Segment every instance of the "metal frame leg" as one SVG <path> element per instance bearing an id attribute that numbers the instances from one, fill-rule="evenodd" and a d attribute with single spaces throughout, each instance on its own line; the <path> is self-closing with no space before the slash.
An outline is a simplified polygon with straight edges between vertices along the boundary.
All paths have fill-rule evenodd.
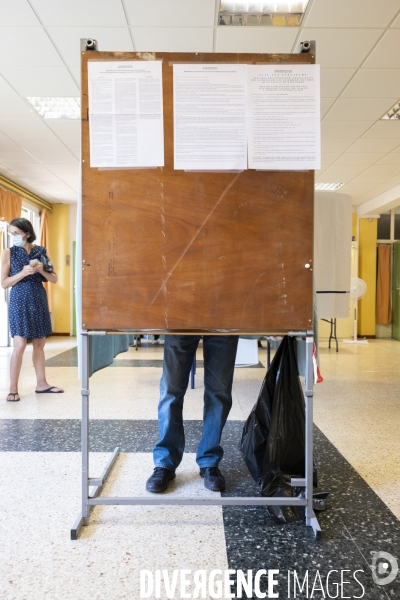
<path id="1" fill-rule="evenodd" d="M 306 525 L 311 526 L 317 539 L 321 538 L 321 529 L 313 510 L 313 380 L 314 376 L 313 365 L 313 336 L 306 337 L 306 361 L 305 384 L 305 441 L 305 484 L 306 482 L 305 493 L 307 502 L 305 511 L 306 521 Z"/>
<path id="2" fill-rule="evenodd" d="M 99 479 L 89 479 L 89 393 L 90 395 L 89 384 L 88 362 L 89 356 L 89 335 L 85 332 L 81 334 L 82 338 L 82 391 L 81 389 L 82 405 L 81 434 L 81 491 L 82 495 L 81 500 L 81 511 L 71 530 L 71 540 L 76 540 L 83 526 L 89 525 L 89 514 L 92 507 L 88 504 L 89 500 L 98 496 L 119 454 L 119 448 L 115 449 Z M 89 487 L 94 487 L 93 493 L 89 495 Z"/>

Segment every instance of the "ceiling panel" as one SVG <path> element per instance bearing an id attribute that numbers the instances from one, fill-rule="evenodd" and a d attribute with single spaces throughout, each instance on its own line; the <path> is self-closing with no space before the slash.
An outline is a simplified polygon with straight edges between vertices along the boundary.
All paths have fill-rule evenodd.
<path id="1" fill-rule="evenodd" d="M 79 164 L 77 159 L 75 162 L 67 163 L 53 163 L 43 165 L 50 171 L 56 174 L 75 174 L 77 177 L 79 173 Z"/>
<path id="2" fill-rule="evenodd" d="M 393 176 L 383 174 L 377 175 L 379 174 L 369 174 L 363 173 L 356 177 L 352 180 L 352 184 L 363 184 L 373 186 L 377 186 L 389 180 Z"/>
<path id="3" fill-rule="evenodd" d="M 0 151 L 3 152 L 7 152 L 11 151 L 16 152 L 21 151 L 21 148 L 13 141 L 7 136 L 0 132 Z"/>
<path id="4" fill-rule="evenodd" d="M 80 50 L 80 39 L 90 37 L 96 39 L 98 43 L 98 49 L 101 51 L 117 51 L 130 52 L 134 49 L 128 27 L 111 27 L 103 28 L 89 26 L 85 27 L 49 27 L 47 30 L 53 42 L 61 54 L 67 65 L 72 66 L 79 66 L 81 53 Z"/>
<path id="5" fill-rule="evenodd" d="M 396 165 L 385 164 L 373 165 L 369 167 L 365 172 L 365 174 L 380 175 L 390 175 L 392 176 L 400 174 L 400 163 Z"/>
<path id="6" fill-rule="evenodd" d="M 377 41 L 383 32 L 383 29 L 315 29 L 305 28 L 302 32 L 301 38 L 307 40 L 316 40 L 316 54 L 318 63 L 324 68 L 358 68 L 360 64 Z M 221 28 L 222 29 L 238 29 L 234 27 Z M 253 30 L 250 27 L 241 29 Z M 270 28 L 275 29 L 279 30 L 279 28 Z"/>
<path id="7" fill-rule="evenodd" d="M 364 137 L 377 138 L 389 138 L 398 139 L 400 145 L 400 120 L 378 120 L 364 135 Z"/>
<path id="8" fill-rule="evenodd" d="M 393 150 L 394 153 L 400 153 L 400 145 L 395 148 Z"/>
<path id="9" fill-rule="evenodd" d="M 180 28 L 176 27 L 150 28 L 144 27 L 136 28 L 131 28 L 135 50 L 138 51 L 157 52 L 212 52 L 213 32 L 213 28 Z"/>
<path id="10" fill-rule="evenodd" d="M 394 22 L 391 27 L 394 28 L 400 28 L 400 15 L 399 15 Z"/>
<path id="11" fill-rule="evenodd" d="M 79 181 L 79 179 L 78 174 L 61 174 L 60 173 L 59 178 L 61 180 L 69 186 L 75 191 L 78 191 Z"/>
<path id="12" fill-rule="evenodd" d="M 30 137 L 52 138 L 54 134 L 46 125 L 43 119 L 41 119 L 28 105 L 28 109 L 33 111 L 33 118 L 29 120 L 25 119 L 20 119 L 0 120 L 0 131 L 1 131 L 16 142 L 19 143 Z"/>
<path id="13" fill-rule="evenodd" d="M 68 139 L 78 137 L 79 139 L 81 126 L 81 121 L 77 119 L 47 119 L 46 122 L 49 128 L 61 139 Z"/>
<path id="14" fill-rule="evenodd" d="M 226 26 L 217 28 L 217 34 L 216 51 L 221 52 L 243 52 L 266 53 L 287 53 L 291 52 L 294 42 L 300 29 L 293 27 L 282 28 L 276 27 L 234 27 Z"/>
<path id="15" fill-rule="evenodd" d="M 12 169 L 11 165 L 15 163 L 19 164 L 26 163 L 37 163 L 36 159 L 28 153 L 21 150 L 22 151 L 0 152 L 0 163 L 5 165 L 7 167 Z"/>
<path id="16" fill-rule="evenodd" d="M 332 171 L 330 167 L 325 170 L 323 174 L 316 179 L 317 183 L 349 183 L 354 177 L 354 175 L 339 173 L 336 170 Z"/>
<path id="17" fill-rule="evenodd" d="M 77 201 L 77 193 L 72 190 L 65 192 L 57 191 L 55 195 L 56 199 L 57 197 L 57 202 L 66 203 L 76 203 Z"/>
<path id="18" fill-rule="evenodd" d="M 385 152 L 362 153 L 350 152 L 346 152 L 339 157 L 335 162 L 335 164 L 346 165 L 365 165 L 367 166 L 373 164 L 384 156 Z"/>
<path id="19" fill-rule="evenodd" d="M 31 154 L 35 155 L 36 152 L 46 148 L 46 151 L 57 152 L 64 152 L 66 148 L 62 141 L 61 141 L 53 134 L 53 138 L 28 138 L 22 142 L 20 144 L 23 149 Z"/>
<path id="20" fill-rule="evenodd" d="M 39 187 L 49 194 L 57 194 L 57 192 L 64 192 L 71 193 L 71 189 L 68 185 L 63 182 L 59 180 L 58 181 L 50 182 L 46 182 L 40 183 Z"/>
<path id="21" fill-rule="evenodd" d="M 400 165 L 400 153 L 395 153 L 393 152 L 388 154 L 379 160 L 377 164 L 388 165 Z"/>
<path id="22" fill-rule="evenodd" d="M 327 113 L 333 104 L 335 102 L 336 98 L 321 98 L 320 108 L 321 114 L 321 119 L 324 118 Z"/>
<path id="23" fill-rule="evenodd" d="M 10 169 L 20 176 L 23 177 L 30 177 L 31 174 L 40 173 L 49 173 L 50 171 L 43 165 L 37 162 L 33 163 L 26 163 L 22 164 L 18 163 L 10 163 Z"/>
<path id="24" fill-rule="evenodd" d="M 66 149 L 62 152 L 50 152 L 44 149 L 45 150 L 36 151 L 34 156 L 37 160 L 43 164 L 49 165 L 52 163 L 65 163 L 74 164 L 77 162 L 77 158 L 69 151 Z"/>
<path id="25" fill-rule="evenodd" d="M 0 98 L 3 97 L 9 97 L 13 98 L 18 97 L 17 93 L 1 75 L 0 76 Z"/>
<path id="26" fill-rule="evenodd" d="M 21 98 L 0 98 L 0 115 L 2 120 L 9 119 L 16 119 L 39 120 L 40 118 L 38 114 L 34 110 L 30 108 L 28 103 Z"/>
<path id="27" fill-rule="evenodd" d="M 353 144 L 356 138 L 328 138 L 322 137 L 322 149 L 327 152 L 338 152 L 342 153 Z"/>
<path id="28" fill-rule="evenodd" d="M 313 4 L 309 12 L 306 17 L 305 25 L 308 27 L 342 27 L 346 28 L 387 27 L 400 9 L 398 0 L 386 0 L 378 4 L 375 2 L 363 0 L 335 0 L 334 4 L 331 0 L 316 0 Z"/>
<path id="29" fill-rule="evenodd" d="M 124 26 L 127 24 L 121 0 L 30 0 L 30 2 L 44 26 L 105 26 L 103 27 Z"/>
<path id="30" fill-rule="evenodd" d="M 343 120 L 345 121 L 352 120 L 367 121 L 369 120 L 374 121 L 381 118 L 395 103 L 397 101 L 394 97 L 390 98 L 344 98 L 340 97 L 324 118 L 328 120 L 337 121 Z"/>
<path id="31" fill-rule="evenodd" d="M 321 164 L 326 166 L 327 167 L 337 159 L 341 154 L 341 152 L 329 152 L 325 151 L 322 147 L 321 154 Z"/>
<path id="32" fill-rule="evenodd" d="M 344 97 L 355 97 L 359 98 L 366 97 L 380 98 L 391 97 L 395 97 L 400 98 L 400 69 L 360 69 L 342 95 Z"/>
<path id="33" fill-rule="evenodd" d="M 17 68 L 3 67 L 1 71 L 6 80 L 16 89 L 21 96 L 46 96 L 75 97 L 80 95 L 79 90 L 68 70 L 64 67 L 19 67 Z"/>
<path id="34" fill-rule="evenodd" d="M 165 27 L 163 26 L 171 27 L 175 26 L 182 27 L 198 26 L 199 27 L 213 27 L 215 16 L 215 0 L 180 0 L 150 0 L 124 0 L 130 26 Z"/>
<path id="35" fill-rule="evenodd" d="M 342 193 L 346 193 L 350 195 L 354 198 L 361 195 L 362 194 L 368 192 L 371 188 L 372 187 L 368 184 L 356 184 L 350 183 L 340 188 L 340 192 Z"/>
<path id="36" fill-rule="evenodd" d="M 29 27 L 40 26 L 40 23 L 31 7 L 26 0 L 0 0 L 1 27 L 10 27 L 14 26 Z"/>
<path id="37" fill-rule="evenodd" d="M 321 69 L 320 73 L 321 81 L 321 97 L 335 97 L 339 95 L 343 89 L 355 72 L 355 69 Z"/>
<path id="38" fill-rule="evenodd" d="M 391 68 L 399 68 L 400 30 L 396 29 L 390 29 L 385 34 L 362 67 L 369 69 L 380 68 L 384 69 Z"/>
<path id="39" fill-rule="evenodd" d="M 359 165 L 339 164 L 336 162 L 325 170 L 325 174 L 333 177 L 332 181 L 342 181 L 341 176 L 354 177 L 360 174 L 365 171 L 368 167 L 368 165 Z"/>
<path id="40" fill-rule="evenodd" d="M 373 125 L 373 121 L 334 121 L 324 120 L 321 124 L 321 133 L 323 137 L 333 138 L 359 137 Z"/>
<path id="41" fill-rule="evenodd" d="M 376 138 L 360 138 L 349 148 L 348 148 L 347 152 L 367 153 L 370 152 L 389 152 L 395 149 L 399 142 L 396 140 Z"/>
<path id="42" fill-rule="evenodd" d="M 29 177 L 29 181 L 33 184 L 31 185 L 36 185 L 40 187 L 43 184 L 57 184 L 61 183 L 59 178 L 55 175 L 49 172 L 45 173 L 38 173 L 30 174 Z"/>
<path id="43" fill-rule="evenodd" d="M 31 66 L 62 66 L 63 62 L 44 30 L 39 27 L 0 27 L 0 66 L 16 67 L 20 66 L 24 67 Z"/>

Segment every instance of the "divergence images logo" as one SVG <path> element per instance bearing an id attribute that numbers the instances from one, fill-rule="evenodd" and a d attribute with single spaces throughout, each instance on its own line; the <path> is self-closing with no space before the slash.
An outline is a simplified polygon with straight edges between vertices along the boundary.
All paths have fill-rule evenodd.
<path id="1" fill-rule="evenodd" d="M 382 586 L 387 585 L 394 581 L 398 573 L 398 563 L 395 557 L 386 552 L 381 552 L 371 551 L 372 559 L 372 564 L 371 566 L 373 579 L 376 584 Z"/>

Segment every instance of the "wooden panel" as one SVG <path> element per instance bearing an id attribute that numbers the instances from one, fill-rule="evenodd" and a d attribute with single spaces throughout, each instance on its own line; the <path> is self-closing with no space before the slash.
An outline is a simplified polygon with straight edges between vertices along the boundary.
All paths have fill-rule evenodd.
<path id="1" fill-rule="evenodd" d="M 220 172 L 216 173 L 173 171 L 172 62 L 245 62 L 313 63 L 312 55 L 197 54 L 84 52 L 82 56 L 82 139 L 83 285 L 83 328 L 108 330 L 125 328 L 140 329 L 181 330 L 234 329 L 261 333 L 276 330 L 308 329 L 312 323 L 312 271 L 304 267 L 312 258 L 314 172 L 264 172 L 249 170 L 239 173 Z M 90 169 L 87 84 L 87 59 L 130 60 L 157 58 L 163 60 L 165 167 L 156 169 L 106 170 Z"/>

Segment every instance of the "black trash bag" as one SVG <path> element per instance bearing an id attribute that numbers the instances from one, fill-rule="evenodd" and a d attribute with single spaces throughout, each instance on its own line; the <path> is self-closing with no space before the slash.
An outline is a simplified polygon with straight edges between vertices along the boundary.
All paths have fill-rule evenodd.
<path id="1" fill-rule="evenodd" d="M 294 338 L 285 336 L 276 353 L 263 382 L 258 399 L 245 424 L 239 448 L 242 453 L 246 464 L 253 478 L 261 486 L 261 495 L 279 497 L 295 497 L 300 495 L 302 490 L 291 486 L 290 482 L 292 478 L 305 478 L 305 403 L 298 373 L 294 347 Z M 268 511 L 278 523 L 288 523 L 304 519 L 304 508 L 293 506 L 268 506 Z M 317 474 L 314 466 L 314 485 L 317 485 Z"/>

